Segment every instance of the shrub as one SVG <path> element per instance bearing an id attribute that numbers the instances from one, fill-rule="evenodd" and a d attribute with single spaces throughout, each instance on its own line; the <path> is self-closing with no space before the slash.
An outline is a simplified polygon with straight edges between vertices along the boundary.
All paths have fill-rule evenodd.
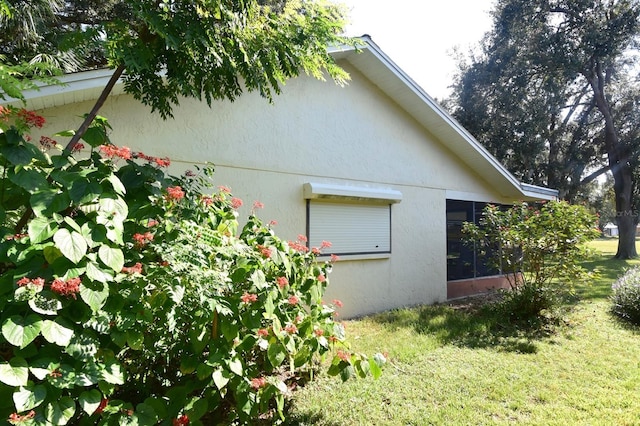
<path id="1" fill-rule="evenodd" d="M 572 281 L 589 279 L 590 274 L 580 266 L 579 260 L 587 256 L 589 252 L 585 246 L 586 242 L 598 236 L 599 232 L 595 227 L 596 219 L 585 207 L 566 203 L 562 201 L 553 201 L 542 204 L 540 208 L 524 203 L 505 209 L 490 205 L 485 208 L 478 224 L 465 223 L 464 230 L 470 242 L 477 245 L 481 252 L 495 270 L 501 271 L 509 280 L 511 291 L 507 292 L 499 308 L 512 320 L 526 320 L 538 317 L 558 307 L 561 303 L 563 294 L 569 293 L 572 289 Z"/>
<path id="2" fill-rule="evenodd" d="M 640 325 L 640 268 L 636 267 L 625 272 L 612 286 L 613 293 L 611 297 L 612 305 L 611 309 L 614 314 L 636 325 Z"/>
<path id="3" fill-rule="evenodd" d="M 308 250 L 303 237 L 289 243 L 277 237 L 270 224 L 264 224 L 254 213 L 261 205 L 257 202 L 243 229 L 239 230 L 237 207 L 243 203 L 222 186 L 212 193 L 212 169 L 206 168 L 174 178 L 161 171 L 170 161 L 112 145 L 107 138 L 108 122 L 99 117 L 83 138 L 91 146 L 85 159 L 60 149 L 54 139 L 42 138 L 42 150 L 26 141 L 25 130 L 43 124 L 41 117 L 23 110 L 0 110 L 0 160 L 3 165 L 0 256 L 0 357 L 0 414 L 14 424 L 187 424 L 250 423 L 261 417 L 275 423 L 284 419 L 284 402 L 291 383 L 311 374 L 317 358 L 333 354 L 329 373 L 343 378 L 380 374 L 381 356 L 371 358 L 348 351 L 343 325 L 334 321 L 335 307 L 322 301 L 332 262 L 319 262 L 315 254 L 325 247 Z"/>

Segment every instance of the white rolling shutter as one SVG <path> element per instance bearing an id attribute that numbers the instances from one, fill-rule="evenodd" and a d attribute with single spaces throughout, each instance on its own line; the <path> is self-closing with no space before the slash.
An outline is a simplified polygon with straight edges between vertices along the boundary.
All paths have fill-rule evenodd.
<path id="1" fill-rule="evenodd" d="M 344 203 L 315 200 L 308 200 L 308 235 L 310 247 L 320 247 L 323 240 L 333 243 L 331 248 L 323 251 L 338 255 L 359 254 L 391 253 L 391 204 Z"/>

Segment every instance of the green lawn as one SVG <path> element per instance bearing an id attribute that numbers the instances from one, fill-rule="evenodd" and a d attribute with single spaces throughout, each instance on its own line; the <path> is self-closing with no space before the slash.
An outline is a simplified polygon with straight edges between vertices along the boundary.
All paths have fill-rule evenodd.
<path id="1" fill-rule="evenodd" d="M 371 354 L 377 351 L 388 352 L 390 362 L 379 380 L 357 380 L 343 384 L 338 379 L 321 376 L 304 388 L 295 392 L 291 425 L 456 425 L 507 424 L 556 425 L 639 425 L 640 419 L 640 329 L 623 324 L 609 314 L 607 299 L 612 281 L 626 268 L 640 263 L 640 261 L 618 261 L 610 259 L 615 251 L 616 240 L 599 240 L 593 244 L 603 255 L 586 265 L 601 269 L 600 278 L 593 284 L 576 283 L 580 299 L 566 315 L 563 324 L 548 332 L 516 332 L 507 328 L 497 332 L 489 327 L 490 321 L 477 313 L 440 305 L 393 311 L 347 323 L 347 331 L 354 350 Z"/>

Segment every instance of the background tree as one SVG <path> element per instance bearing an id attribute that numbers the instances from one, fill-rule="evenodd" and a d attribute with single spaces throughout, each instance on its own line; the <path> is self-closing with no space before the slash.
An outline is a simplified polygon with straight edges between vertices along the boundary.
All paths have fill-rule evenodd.
<path id="1" fill-rule="evenodd" d="M 587 0 L 578 2 L 566 0 L 499 0 L 495 7 L 493 28 L 482 41 L 479 52 L 461 65 L 453 96 L 449 103 L 455 117 L 519 178 L 526 182 L 559 188 L 562 199 L 574 200 L 583 197 L 586 185 L 608 170 L 613 176 L 620 238 L 616 258 L 636 257 L 635 226 L 633 163 L 637 157 L 637 137 L 638 119 L 635 106 L 640 92 L 638 82 L 633 70 L 640 27 L 638 21 L 640 6 L 637 0 Z"/>

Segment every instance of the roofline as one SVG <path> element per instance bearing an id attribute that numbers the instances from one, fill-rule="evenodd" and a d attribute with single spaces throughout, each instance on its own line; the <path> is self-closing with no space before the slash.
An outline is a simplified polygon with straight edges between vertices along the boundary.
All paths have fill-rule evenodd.
<path id="1" fill-rule="evenodd" d="M 389 70 L 423 103 L 432 111 L 436 113 L 439 120 L 455 131 L 462 141 L 492 167 L 498 174 L 515 192 L 512 197 L 526 199 L 541 199 L 548 200 L 557 199 L 559 192 L 556 190 L 522 183 L 513 175 L 492 155 L 456 120 L 447 112 L 389 57 L 380 48 L 367 34 L 355 39 L 356 43 L 328 47 L 328 53 L 335 59 L 353 59 L 363 51 L 368 51 Z M 59 106 L 78 101 L 93 98 L 88 92 L 101 91 L 113 74 L 113 69 L 97 69 L 93 70 L 69 74 L 59 77 L 60 84 L 37 83 L 39 90 L 27 90 L 23 92 L 26 102 L 36 109 L 40 109 L 52 106 Z M 124 86 L 120 79 L 110 95 L 122 94 Z M 4 100 L 0 100 L 0 105 L 12 104 L 17 105 L 22 105 L 22 101 L 11 98 Z M 365 76 L 367 71 L 360 70 Z"/>
<path id="2" fill-rule="evenodd" d="M 386 55 L 376 43 L 372 40 L 370 36 L 366 34 L 358 38 L 367 44 L 363 49 L 368 49 L 378 57 L 390 69 L 417 95 L 433 110 L 468 143 L 470 147 L 480 154 L 488 162 L 507 180 L 520 192 L 523 197 L 550 200 L 554 200 L 558 198 L 559 194 L 558 190 L 522 183 L 512 174 L 472 135 L 454 118 L 446 111 L 418 84 L 395 63 L 390 57 Z M 340 51 L 344 51 L 348 50 L 343 47 Z M 354 51 L 357 49 L 353 48 L 350 50 Z"/>

